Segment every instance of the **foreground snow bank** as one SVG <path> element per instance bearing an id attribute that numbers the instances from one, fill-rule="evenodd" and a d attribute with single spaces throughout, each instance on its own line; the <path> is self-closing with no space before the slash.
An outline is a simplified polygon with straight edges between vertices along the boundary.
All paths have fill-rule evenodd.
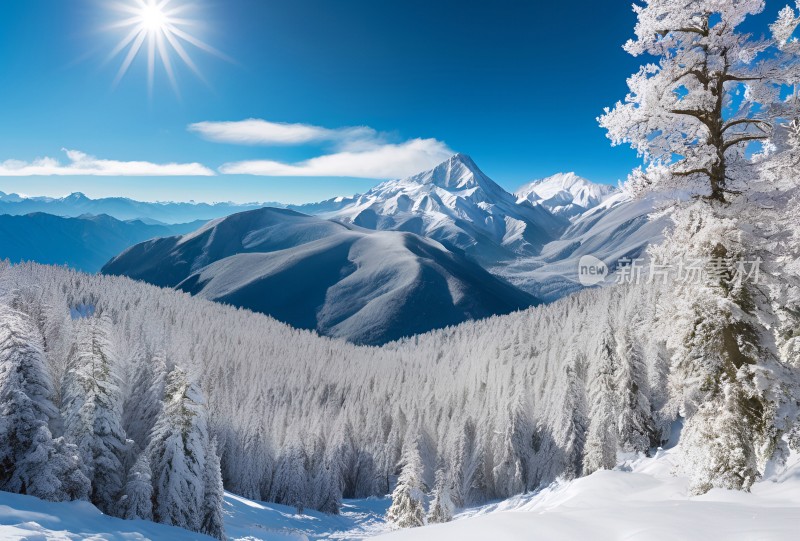
<path id="1" fill-rule="evenodd" d="M 43 541 L 47 540 L 74 541 L 90 539 L 94 541 L 126 541 L 139 540 L 172 541 L 214 541 L 211 537 L 182 529 L 140 520 L 124 520 L 105 515 L 87 502 L 51 503 L 32 497 L 0 491 L 0 541 Z M 345 501 L 340 516 L 333 516 L 311 511 L 298 516 L 291 507 L 252 501 L 226 492 L 225 499 L 225 528 L 229 540 L 264 541 L 307 541 L 319 539 L 362 539 L 387 531 L 383 518 L 389 503 L 387 499 L 374 499 Z"/>
<path id="2" fill-rule="evenodd" d="M 212 541 L 213 538 L 179 528 L 138 520 L 123 520 L 105 515 L 88 502 L 74 502 L 52 503 L 29 496 L 0 492 L 0 537 L 3 541 L 20 540 L 33 541 L 56 540 L 70 541 L 87 540 L 123 541 L 154 539 L 161 539 L 179 541 L 204 540 Z"/>
<path id="3" fill-rule="evenodd" d="M 265 541 L 358 540 L 368 538 L 389 541 L 495 540 L 500 541 L 569 540 L 694 540 L 721 539 L 737 541 L 777 541 L 797 539 L 797 518 L 800 514 L 800 456 L 793 456 L 787 467 L 771 473 L 767 479 L 755 484 L 750 494 L 715 489 L 703 496 L 688 497 L 688 479 L 673 475 L 678 451 L 672 450 L 658 453 L 655 458 L 626 461 L 615 471 L 602 471 L 571 482 L 557 483 L 538 493 L 464 511 L 451 523 L 388 533 L 383 519 L 389 502 L 386 498 L 346 501 L 339 517 L 311 511 L 299 516 L 289 507 L 248 500 L 228 493 L 225 499 L 225 526 L 229 540 Z M 193 532 L 143 521 L 127 521 L 106 516 L 86 502 L 50 503 L 32 497 L 0 492 L 0 539 L 4 540 L 163 540 L 176 541 L 212 539 Z"/>
<path id="4" fill-rule="evenodd" d="M 748 541 L 759 540 L 797 540 L 797 518 L 800 514 L 800 460 L 795 456 L 789 467 L 756 484 L 751 494 L 715 489 L 700 497 L 688 497 L 688 479 L 671 475 L 674 454 L 661 452 L 655 459 L 641 459 L 613 471 L 602 471 L 578 480 L 554 485 L 535 495 L 513 499 L 462 514 L 451 523 L 395 532 L 376 538 L 387 541 L 438 541 L 449 539 L 484 541 L 488 539 L 507 541 L 529 541 L 646 539 L 650 541 L 719 539 Z"/>

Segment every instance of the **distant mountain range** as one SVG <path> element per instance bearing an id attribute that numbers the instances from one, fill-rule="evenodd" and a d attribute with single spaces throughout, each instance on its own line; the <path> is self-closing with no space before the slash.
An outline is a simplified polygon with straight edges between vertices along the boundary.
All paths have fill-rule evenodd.
<path id="1" fill-rule="evenodd" d="M 510 194 L 482 172 L 470 157 L 458 153 L 433 169 L 406 178 L 382 183 L 362 195 L 335 198 L 317 203 L 270 208 L 255 204 L 144 203 L 122 198 L 90 199 L 78 193 L 64 198 L 25 198 L 15 195 L 0 194 L 0 213 L 42 207 L 52 214 L 77 215 L 81 217 L 60 218 L 43 214 L 0 216 L 0 257 L 69 265 L 82 270 L 95 271 L 113 257 L 101 271 L 124 275 L 272 315 L 292 325 L 363 343 L 374 344 L 470 319 L 508 312 L 543 301 L 549 302 L 582 288 L 577 279 L 578 259 L 590 253 L 613 267 L 621 257 L 638 257 L 650 242 L 659 239 L 669 221 L 666 215 L 650 219 L 660 202 L 654 199 L 634 200 L 614 187 L 595 184 L 570 172 L 535 181 Z M 202 216 L 214 221 L 171 226 L 161 223 Z M 136 216 L 136 221 L 83 214 L 102 210 L 117 217 Z"/>
<path id="2" fill-rule="evenodd" d="M 106 215 L 66 218 L 43 213 L 33 213 L 20 216 L 0 215 L 0 258 L 9 260 L 13 263 L 24 261 L 34 261 L 46 264 L 65 265 L 87 272 L 97 272 L 110 258 L 131 246 L 148 239 L 185 233 L 196 229 L 205 222 L 200 221 L 176 225 L 148 224 L 139 220 L 121 221 Z"/>
<path id="3" fill-rule="evenodd" d="M 214 204 L 185 202 L 142 202 L 120 197 L 92 199 L 78 192 L 60 198 L 42 197 L 23 197 L 17 194 L 7 194 L 0 191 L 0 214 L 21 215 L 40 212 L 65 217 L 77 217 L 85 215 L 107 215 L 120 220 L 139 220 L 146 223 L 178 224 L 201 220 L 206 221 L 239 212 L 267 206 L 285 206 L 279 203 L 255 203 L 239 204 L 227 202 Z"/>
<path id="4" fill-rule="evenodd" d="M 364 344 L 377 344 L 465 321 L 518 310 L 537 303 L 534 297 L 502 281 L 462 256 L 451 252 L 437 242 L 408 232 L 374 232 L 355 226 L 304 215 L 291 210 L 267 208 L 240 213 L 211 222 L 191 234 L 148 241 L 126 250 L 103 268 L 103 273 L 124 275 L 166 287 L 174 287 L 199 296 L 265 313 L 296 327 L 316 330 L 320 333 Z"/>

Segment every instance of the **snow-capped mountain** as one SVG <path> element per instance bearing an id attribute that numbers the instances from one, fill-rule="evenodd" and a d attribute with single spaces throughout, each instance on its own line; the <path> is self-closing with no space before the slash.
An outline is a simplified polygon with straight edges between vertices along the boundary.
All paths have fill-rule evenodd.
<path id="1" fill-rule="evenodd" d="M 109 262 L 103 269 L 103 273 L 124 275 L 166 287 L 174 287 L 202 297 L 268 314 L 295 327 L 318 330 L 321 334 L 344 338 L 357 343 L 376 344 L 477 318 L 513 311 L 536 303 L 536 299 L 493 276 L 476 264 L 459 255 L 450 252 L 437 242 L 407 232 L 375 231 L 304 215 L 287 209 L 263 208 L 216 220 L 188 235 L 153 240 L 134 246 Z"/>
<path id="2" fill-rule="evenodd" d="M 550 177 L 533 181 L 519 188 L 515 193 L 519 200 L 542 205 L 555 215 L 571 219 L 597 206 L 617 192 L 617 188 L 609 185 L 596 184 L 571 172 L 557 174 Z"/>
<path id="3" fill-rule="evenodd" d="M 407 178 L 382 183 L 341 208 L 323 216 L 371 229 L 407 231 L 437 240 L 450 249 L 461 251 L 479 263 L 486 264 L 537 254 L 543 245 L 559 237 L 569 224 L 565 218 L 555 216 L 542 206 L 518 201 L 516 197 L 503 189 L 481 171 L 471 158 L 462 154 L 456 154 L 433 169 Z"/>
<path id="4" fill-rule="evenodd" d="M 144 202 L 122 197 L 116 197 L 93 199 L 79 192 L 60 198 L 46 197 L 28 197 L 17 194 L 6 194 L 0 191 L 0 214 L 23 215 L 38 212 L 67 217 L 77 217 L 88 214 L 95 215 L 105 214 L 119 220 L 141 220 L 148 223 L 178 224 L 200 220 L 205 221 L 252 209 L 268 206 L 285 206 L 277 203 L 252 203 L 240 204 L 228 202 L 217 203 L 171 202 Z"/>

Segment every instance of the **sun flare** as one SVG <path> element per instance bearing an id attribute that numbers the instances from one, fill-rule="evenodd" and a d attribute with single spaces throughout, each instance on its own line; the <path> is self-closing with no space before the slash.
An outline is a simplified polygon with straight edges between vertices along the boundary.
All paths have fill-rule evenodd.
<path id="1" fill-rule="evenodd" d="M 141 25 L 149 31 L 152 32 L 163 31 L 166 27 L 168 23 L 168 18 L 162 10 L 161 5 L 151 4 L 147 4 L 142 7 L 140 14 Z"/>
<path id="2" fill-rule="evenodd" d="M 115 11 L 123 17 L 112 24 L 110 28 L 126 31 L 125 35 L 109 54 L 109 60 L 121 55 L 123 59 L 114 81 L 114 87 L 125 77 L 135 59 L 141 54 L 146 55 L 147 67 L 148 91 L 152 94 L 157 63 L 161 64 L 174 91 L 178 94 L 178 88 L 175 70 L 176 57 L 182 62 L 202 80 L 203 76 L 187 50 L 193 47 L 220 57 L 225 58 L 219 51 L 197 38 L 192 32 L 200 22 L 186 17 L 190 4 L 182 0 L 126 0 L 112 5 Z"/>

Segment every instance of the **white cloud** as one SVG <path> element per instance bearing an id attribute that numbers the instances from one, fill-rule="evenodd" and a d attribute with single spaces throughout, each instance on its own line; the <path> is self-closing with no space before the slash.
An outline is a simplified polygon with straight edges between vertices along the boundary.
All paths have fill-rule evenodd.
<path id="1" fill-rule="evenodd" d="M 228 163 L 220 167 L 220 172 L 226 174 L 240 174 L 268 176 L 315 177 L 345 177 L 383 179 L 402 178 L 436 166 L 450 157 L 454 153 L 446 144 L 435 139 L 414 139 L 398 144 L 382 144 L 357 150 L 349 150 L 321 156 L 295 163 L 288 163 L 266 160 L 257 160 Z"/>
<path id="2" fill-rule="evenodd" d="M 158 164 L 140 161 L 120 161 L 99 159 L 79 151 L 63 149 L 67 156 L 69 163 L 61 163 L 59 160 L 47 157 L 28 162 L 16 160 L 7 160 L 0 163 L 0 177 L 41 176 L 214 176 L 215 172 L 199 163 L 176 163 Z"/>
<path id="3" fill-rule="evenodd" d="M 272 122 L 260 119 L 249 119 L 241 121 L 203 122 L 191 124 L 188 129 L 208 140 L 223 143 L 254 145 L 298 145 L 312 143 L 332 143 L 339 149 L 349 148 L 353 145 L 375 145 L 384 143 L 383 136 L 373 129 L 365 126 L 332 129 L 308 124 Z"/>

